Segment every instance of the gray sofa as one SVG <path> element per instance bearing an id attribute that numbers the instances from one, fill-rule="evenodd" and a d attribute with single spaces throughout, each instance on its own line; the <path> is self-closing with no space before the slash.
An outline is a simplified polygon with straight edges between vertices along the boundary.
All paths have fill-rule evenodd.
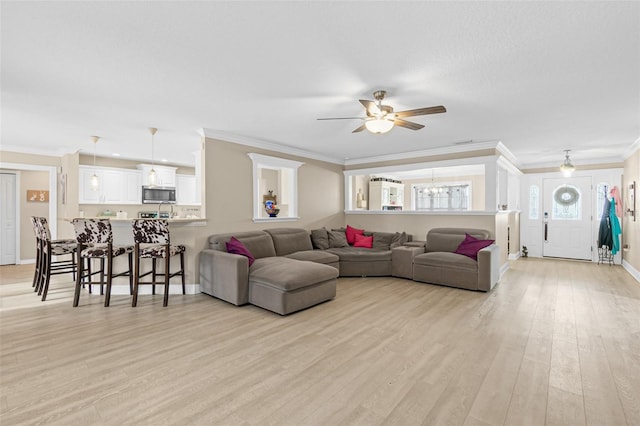
<path id="1" fill-rule="evenodd" d="M 336 277 L 341 276 L 392 276 L 474 290 L 489 291 L 499 279 L 498 255 L 500 250 L 495 244 L 479 251 L 477 261 L 453 252 L 464 238 L 466 232 L 478 238 L 485 239 L 490 235 L 487 231 L 471 229 L 439 228 L 428 231 L 426 244 L 413 242 L 405 233 L 365 233 L 373 237 L 373 248 L 357 248 L 330 239 L 340 237 L 342 230 L 315 230 L 311 232 L 297 228 L 278 228 L 258 231 L 218 234 L 209 237 L 209 248 L 202 251 L 199 258 L 200 287 L 202 292 L 237 305 L 252 304 L 285 315 L 333 299 L 336 294 Z M 227 252 L 225 243 L 235 236 L 248 249 L 255 259 L 251 267 L 247 257 Z"/>
<path id="2" fill-rule="evenodd" d="M 476 260 L 461 254 L 454 253 L 460 244 L 464 240 L 467 233 L 477 239 L 486 240 L 490 238 L 489 232 L 485 230 L 466 228 L 434 228 L 427 233 L 426 240 L 425 253 L 417 254 L 413 259 L 413 280 L 418 281 L 472 290 L 489 291 L 495 286 L 500 276 L 499 253 L 499 246 L 492 244 L 478 251 Z"/>

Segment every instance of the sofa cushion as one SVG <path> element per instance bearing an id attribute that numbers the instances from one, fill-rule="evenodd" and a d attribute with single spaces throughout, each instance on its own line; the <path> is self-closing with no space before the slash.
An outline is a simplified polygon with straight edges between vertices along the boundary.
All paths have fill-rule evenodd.
<path id="1" fill-rule="evenodd" d="M 325 264 L 337 263 L 339 260 L 338 256 L 332 253 L 322 250 L 310 250 L 306 251 L 301 251 L 289 254 L 284 257 L 299 260 L 310 261 L 318 263 Z"/>
<path id="2" fill-rule="evenodd" d="M 454 253 L 465 237 L 467 233 L 478 239 L 488 239 L 490 235 L 488 231 L 479 229 L 461 228 L 434 228 L 427 233 L 426 252 L 439 252 L 441 251 Z"/>
<path id="3" fill-rule="evenodd" d="M 390 245 L 390 248 L 393 248 L 402 246 L 408 242 L 409 238 L 405 231 L 401 233 L 397 232 L 393 235 Z"/>
<path id="4" fill-rule="evenodd" d="M 277 257 L 268 262 L 262 262 L 259 268 L 251 268 L 249 280 L 251 285 L 257 283 L 266 285 L 286 291 L 290 291 L 306 287 L 329 280 L 337 278 L 338 272 L 336 268 L 330 266 L 312 262 L 296 260 L 284 257 Z"/>
<path id="5" fill-rule="evenodd" d="M 300 251 L 312 250 L 313 248 L 309 232 L 300 228 L 278 228 L 276 229 L 267 229 L 266 232 L 271 235 L 277 256 L 283 256 Z"/>
<path id="6" fill-rule="evenodd" d="M 477 272 L 478 268 L 478 262 L 466 256 L 449 252 L 430 252 L 428 253 L 420 254 L 414 257 L 413 261 L 414 265 L 420 265 L 439 268 L 457 270 L 461 270 Z"/>
<path id="7" fill-rule="evenodd" d="M 342 231 L 335 231 L 331 230 L 333 231 L 328 231 L 329 243 L 330 248 L 335 248 L 348 247 L 349 245 L 346 239 L 346 234 Z"/>
<path id="8" fill-rule="evenodd" d="M 311 230 L 311 238 L 314 248 L 324 250 L 328 249 L 330 247 L 329 243 L 329 239 L 328 232 L 326 228 Z"/>
<path id="9" fill-rule="evenodd" d="M 394 233 L 380 232 L 373 232 L 373 248 L 380 250 L 390 250 L 390 246 L 393 238 L 395 234 Z"/>
<path id="10" fill-rule="evenodd" d="M 368 262 L 387 261 L 391 261 L 391 250 L 382 250 L 353 247 L 343 247 L 341 248 L 329 248 L 328 252 L 338 255 L 341 262 Z"/>
<path id="11" fill-rule="evenodd" d="M 345 232 L 347 241 L 350 245 L 354 244 L 356 240 L 356 235 L 362 235 L 364 231 L 363 229 L 359 229 L 351 227 L 352 226 L 347 225 Z"/>
<path id="12" fill-rule="evenodd" d="M 481 240 L 473 237 L 467 233 L 465 238 L 460 244 L 454 253 L 455 253 L 467 256 L 472 259 L 477 260 L 477 255 L 478 251 L 494 243 L 494 240 Z"/>
<path id="13" fill-rule="evenodd" d="M 247 257 L 249 262 L 249 266 L 251 266 L 255 260 L 254 256 L 251 253 L 239 240 L 234 237 L 230 237 L 232 238 L 226 243 L 226 248 L 228 253 L 238 254 Z"/>
<path id="14" fill-rule="evenodd" d="M 263 231 L 246 231 L 248 232 L 243 232 L 220 234 L 213 235 L 209 237 L 209 245 L 211 249 L 226 251 L 225 243 L 231 239 L 231 237 L 236 237 L 251 253 L 256 260 L 265 257 L 271 257 L 276 256 L 275 250 L 271 236 L 267 233 Z"/>
<path id="15" fill-rule="evenodd" d="M 366 236 L 358 234 L 357 234 L 355 235 L 354 236 L 354 242 L 353 246 L 356 247 L 368 248 L 372 248 L 373 244 L 373 236 Z"/>

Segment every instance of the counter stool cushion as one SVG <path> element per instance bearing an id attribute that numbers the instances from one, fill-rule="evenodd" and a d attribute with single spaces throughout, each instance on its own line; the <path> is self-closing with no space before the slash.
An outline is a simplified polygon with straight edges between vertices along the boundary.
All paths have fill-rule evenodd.
<path id="1" fill-rule="evenodd" d="M 140 247 L 139 257 L 144 258 L 166 258 L 166 245 L 152 245 L 154 246 Z M 186 246 L 182 245 L 175 245 L 171 244 L 169 247 L 169 257 L 182 253 L 186 252 Z"/>
<path id="2" fill-rule="evenodd" d="M 81 255 L 82 257 L 93 258 L 103 258 L 107 257 L 108 253 L 108 246 L 92 246 L 82 250 Z M 112 256 L 115 257 L 119 256 L 123 254 L 133 253 L 133 246 L 112 246 Z"/>

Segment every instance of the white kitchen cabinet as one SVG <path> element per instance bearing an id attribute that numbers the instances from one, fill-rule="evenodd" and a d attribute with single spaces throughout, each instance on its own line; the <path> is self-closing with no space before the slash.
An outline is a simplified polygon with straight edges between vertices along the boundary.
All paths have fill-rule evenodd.
<path id="1" fill-rule="evenodd" d="M 199 191 L 197 177 L 193 175 L 184 175 L 176 174 L 176 197 L 178 205 L 199 205 L 201 204 Z"/>
<path id="2" fill-rule="evenodd" d="M 152 168 L 156 171 L 156 181 L 155 185 L 162 187 L 176 187 L 176 172 L 177 168 L 173 167 L 157 165 L 145 164 L 140 164 L 136 167 L 142 172 L 142 186 L 149 186 L 149 173 Z"/>
<path id="3" fill-rule="evenodd" d="M 376 181 L 372 182 L 369 182 L 369 210 L 403 210 L 404 194 L 404 184 L 384 181 Z"/>
<path id="4" fill-rule="evenodd" d="M 79 166 L 79 204 L 141 204 L 141 174 L 139 170 L 86 166 Z M 98 178 L 98 187 L 95 189 L 91 187 L 91 178 L 95 173 Z"/>

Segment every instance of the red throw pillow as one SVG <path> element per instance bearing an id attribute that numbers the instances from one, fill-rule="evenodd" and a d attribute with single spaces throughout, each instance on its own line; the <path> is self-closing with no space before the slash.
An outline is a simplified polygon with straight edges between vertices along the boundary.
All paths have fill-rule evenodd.
<path id="1" fill-rule="evenodd" d="M 467 256 L 477 261 L 477 253 L 482 249 L 494 243 L 494 240 L 480 240 L 468 234 L 465 234 L 465 238 L 460 244 L 454 253 L 455 253 Z"/>
<path id="2" fill-rule="evenodd" d="M 352 245 L 356 242 L 355 237 L 357 235 L 361 235 L 365 232 L 364 231 L 363 229 L 357 229 L 348 225 L 347 224 L 345 233 L 348 244 Z"/>
<path id="3" fill-rule="evenodd" d="M 236 254 L 246 256 L 249 261 L 249 266 L 251 266 L 255 259 L 248 249 L 242 244 L 239 240 L 232 236 L 228 243 L 226 241 L 226 248 L 228 253 Z"/>
<path id="4" fill-rule="evenodd" d="M 355 247 L 372 248 L 373 244 L 373 236 L 365 236 L 361 234 L 356 234 L 355 236 L 355 240 L 353 246 Z"/>

